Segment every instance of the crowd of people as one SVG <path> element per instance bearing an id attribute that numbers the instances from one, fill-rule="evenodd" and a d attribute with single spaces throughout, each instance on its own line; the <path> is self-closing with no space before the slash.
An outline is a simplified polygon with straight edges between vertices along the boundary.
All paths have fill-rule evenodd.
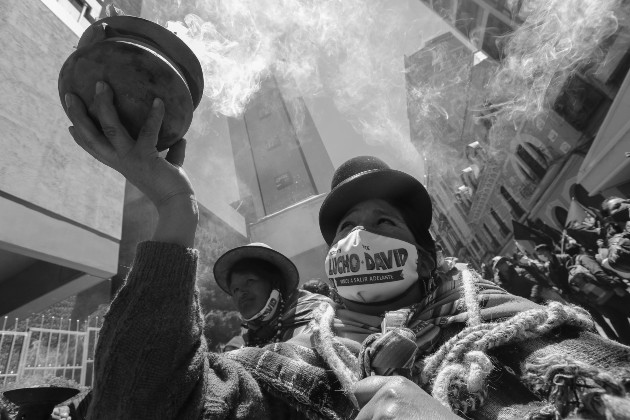
<path id="1" fill-rule="evenodd" d="M 630 283 L 630 201 L 614 196 L 603 201 L 601 209 L 593 210 L 582 220 L 570 222 L 560 243 L 549 242 L 537 244 L 534 254 L 528 255 L 524 252 L 517 252 L 511 257 L 495 256 L 490 263 L 482 265 L 482 277 L 494 282 L 511 293 L 539 303 L 553 301 L 578 305 L 588 310 L 604 335 L 630 346 L 630 294 L 628 290 Z"/>
<path id="2" fill-rule="evenodd" d="M 118 120 L 110 87 L 101 83 L 93 107 L 101 127 L 97 127 L 81 100 L 73 94 L 65 95 L 73 138 L 86 152 L 123 175 L 153 202 L 160 216 L 152 240 L 138 244 L 136 258 L 125 284 L 112 302 L 101 330 L 94 363 L 94 387 L 84 405 L 90 419 L 134 418 L 221 419 L 297 419 L 301 418 L 364 419 L 547 418 L 630 418 L 630 399 L 626 386 L 630 377 L 630 348 L 596 334 L 588 310 L 559 302 L 571 301 L 543 272 L 503 257 L 492 262 L 500 285 L 441 253 L 429 231 L 432 215 L 432 200 L 423 185 L 411 175 L 394 169 L 375 157 L 361 156 L 345 161 L 334 173 L 331 188 L 319 212 L 319 228 L 329 249 L 323 262 L 332 298 L 298 289 L 298 274 L 290 260 L 262 243 L 230 250 L 217 260 L 214 271 L 216 282 L 232 299 L 245 320 L 244 332 L 232 350 L 218 354 L 208 351 L 196 284 L 198 252 L 194 247 L 198 215 L 194 189 L 182 168 L 186 141 L 177 142 L 163 158 L 154 148 L 165 107 L 157 100 L 138 139 L 132 139 Z M 607 260 L 617 269 L 621 264 L 613 245 L 624 242 L 610 239 Z M 514 275 L 533 278 L 532 288 L 509 280 Z"/>

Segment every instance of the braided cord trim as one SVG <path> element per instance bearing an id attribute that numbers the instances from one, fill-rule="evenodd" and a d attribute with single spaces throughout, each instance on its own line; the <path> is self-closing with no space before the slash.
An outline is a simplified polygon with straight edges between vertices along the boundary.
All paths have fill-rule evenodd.
<path id="1" fill-rule="evenodd" d="M 486 391 L 488 377 L 493 368 L 487 352 L 495 347 L 519 342 L 546 334 L 559 326 L 568 325 L 582 329 L 590 329 L 594 326 L 589 314 L 581 307 L 564 305 L 557 302 L 550 302 L 546 307 L 522 312 L 502 322 L 469 326 L 448 341 L 434 354 L 426 358 L 420 378 L 421 384 L 432 386 L 431 394 L 443 404 L 453 410 L 465 413 L 478 407 L 483 401 Z M 461 395 L 466 396 L 462 402 Z"/>

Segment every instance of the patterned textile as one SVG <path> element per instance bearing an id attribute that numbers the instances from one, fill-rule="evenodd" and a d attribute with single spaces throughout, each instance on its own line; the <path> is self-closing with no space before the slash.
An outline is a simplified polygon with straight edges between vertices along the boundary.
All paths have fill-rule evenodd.
<path id="1" fill-rule="evenodd" d="M 261 386 L 267 395 L 274 398 L 269 399 L 271 411 L 274 415 L 274 419 L 288 419 L 292 420 L 308 418 L 315 419 L 348 420 L 356 417 L 357 411 L 345 394 L 340 391 L 340 384 L 332 371 L 325 365 L 315 350 L 286 343 L 275 343 L 261 349 L 248 347 L 227 353 L 221 357 L 235 361 L 244 366 Z"/>
<path id="2" fill-rule="evenodd" d="M 447 274 L 439 273 L 436 285 L 421 301 L 412 307 L 413 314 L 406 327 L 415 332 L 419 358 L 435 350 L 437 346 L 443 342 L 442 332 L 445 328 L 458 324 L 465 324 L 468 318 L 462 290 L 461 270 L 467 269 L 465 264 L 457 264 L 458 270 L 451 271 Z M 480 300 L 481 316 L 484 321 L 494 321 L 512 316 L 526 310 L 540 307 L 534 303 L 526 299 L 511 295 L 495 284 L 491 282 L 478 277 L 476 283 Z M 361 314 L 341 308 L 336 313 L 334 327 L 338 336 L 361 342 L 371 334 L 381 332 L 382 316 L 377 316 Z"/>
<path id="3" fill-rule="evenodd" d="M 292 297 L 288 306 L 281 318 L 283 324 L 292 327 L 302 326 L 309 323 L 312 318 L 312 311 L 316 308 L 323 302 L 333 303 L 328 297 L 303 290 L 298 290 Z"/>
<path id="4" fill-rule="evenodd" d="M 303 290 L 298 290 L 291 295 L 280 318 L 282 325 L 281 341 L 285 341 L 304 330 L 312 319 L 312 311 L 319 306 L 322 302 L 333 303 L 328 297 Z M 265 326 L 255 329 L 249 328 L 247 333 L 244 336 L 246 343 L 252 339 L 259 340 L 271 340 L 274 336 L 276 332 L 277 317 L 273 317 Z M 248 328 L 247 323 L 243 327 Z"/>

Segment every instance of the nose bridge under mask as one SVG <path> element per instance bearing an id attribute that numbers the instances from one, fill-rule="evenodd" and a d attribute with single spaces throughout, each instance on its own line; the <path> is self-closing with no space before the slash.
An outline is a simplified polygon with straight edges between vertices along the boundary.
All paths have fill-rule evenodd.
<path id="1" fill-rule="evenodd" d="M 352 234 L 353 241 L 352 245 L 357 247 L 360 242 L 360 235 L 362 231 L 366 231 L 366 229 L 362 226 L 355 226 L 350 232 L 350 234 Z"/>

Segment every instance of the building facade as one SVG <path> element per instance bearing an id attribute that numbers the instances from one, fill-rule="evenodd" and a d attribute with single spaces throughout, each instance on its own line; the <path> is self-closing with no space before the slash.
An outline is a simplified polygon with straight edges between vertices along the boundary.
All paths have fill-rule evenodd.
<path id="1" fill-rule="evenodd" d="M 302 98 L 286 98 L 272 75 L 263 82 L 260 90 L 250 102 L 241 118 L 229 118 L 230 134 L 241 198 L 232 205 L 247 219 L 251 241 L 266 243 L 291 259 L 298 268 L 301 284 L 313 278 L 325 279 L 326 275 L 323 266 L 327 249 L 318 227 L 318 213 L 325 194 L 329 191 L 334 167 L 309 111 Z"/>
<path id="2" fill-rule="evenodd" d="M 592 144 L 608 114 L 630 66 L 628 37 L 618 34 L 608 41 L 607 56 L 596 68 L 580 72 L 568 81 L 545 114 L 532 120 L 514 121 L 513 125 L 503 126 L 498 134 L 491 113 L 492 105 L 484 102 L 484 88 L 500 63 L 505 36 L 522 24 L 530 11 L 525 2 L 470 0 L 422 0 L 427 7 L 451 25 L 450 31 L 428 42 L 423 49 L 406 58 L 409 110 L 412 138 L 419 145 L 436 133 L 446 140 L 450 161 L 458 163 L 447 169 L 427 155 L 428 187 L 435 197 L 434 232 L 448 252 L 477 264 L 487 261 L 496 255 L 509 255 L 516 250 L 512 221 L 550 231 L 562 230 L 571 199 L 571 188 L 575 184 L 586 153 Z M 418 116 L 423 103 L 417 92 L 429 92 L 437 87 L 445 93 L 436 99 L 439 108 L 438 117 L 429 122 Z M 620 189 L 611 189 L 608 194 L 620 194 Z"/>

